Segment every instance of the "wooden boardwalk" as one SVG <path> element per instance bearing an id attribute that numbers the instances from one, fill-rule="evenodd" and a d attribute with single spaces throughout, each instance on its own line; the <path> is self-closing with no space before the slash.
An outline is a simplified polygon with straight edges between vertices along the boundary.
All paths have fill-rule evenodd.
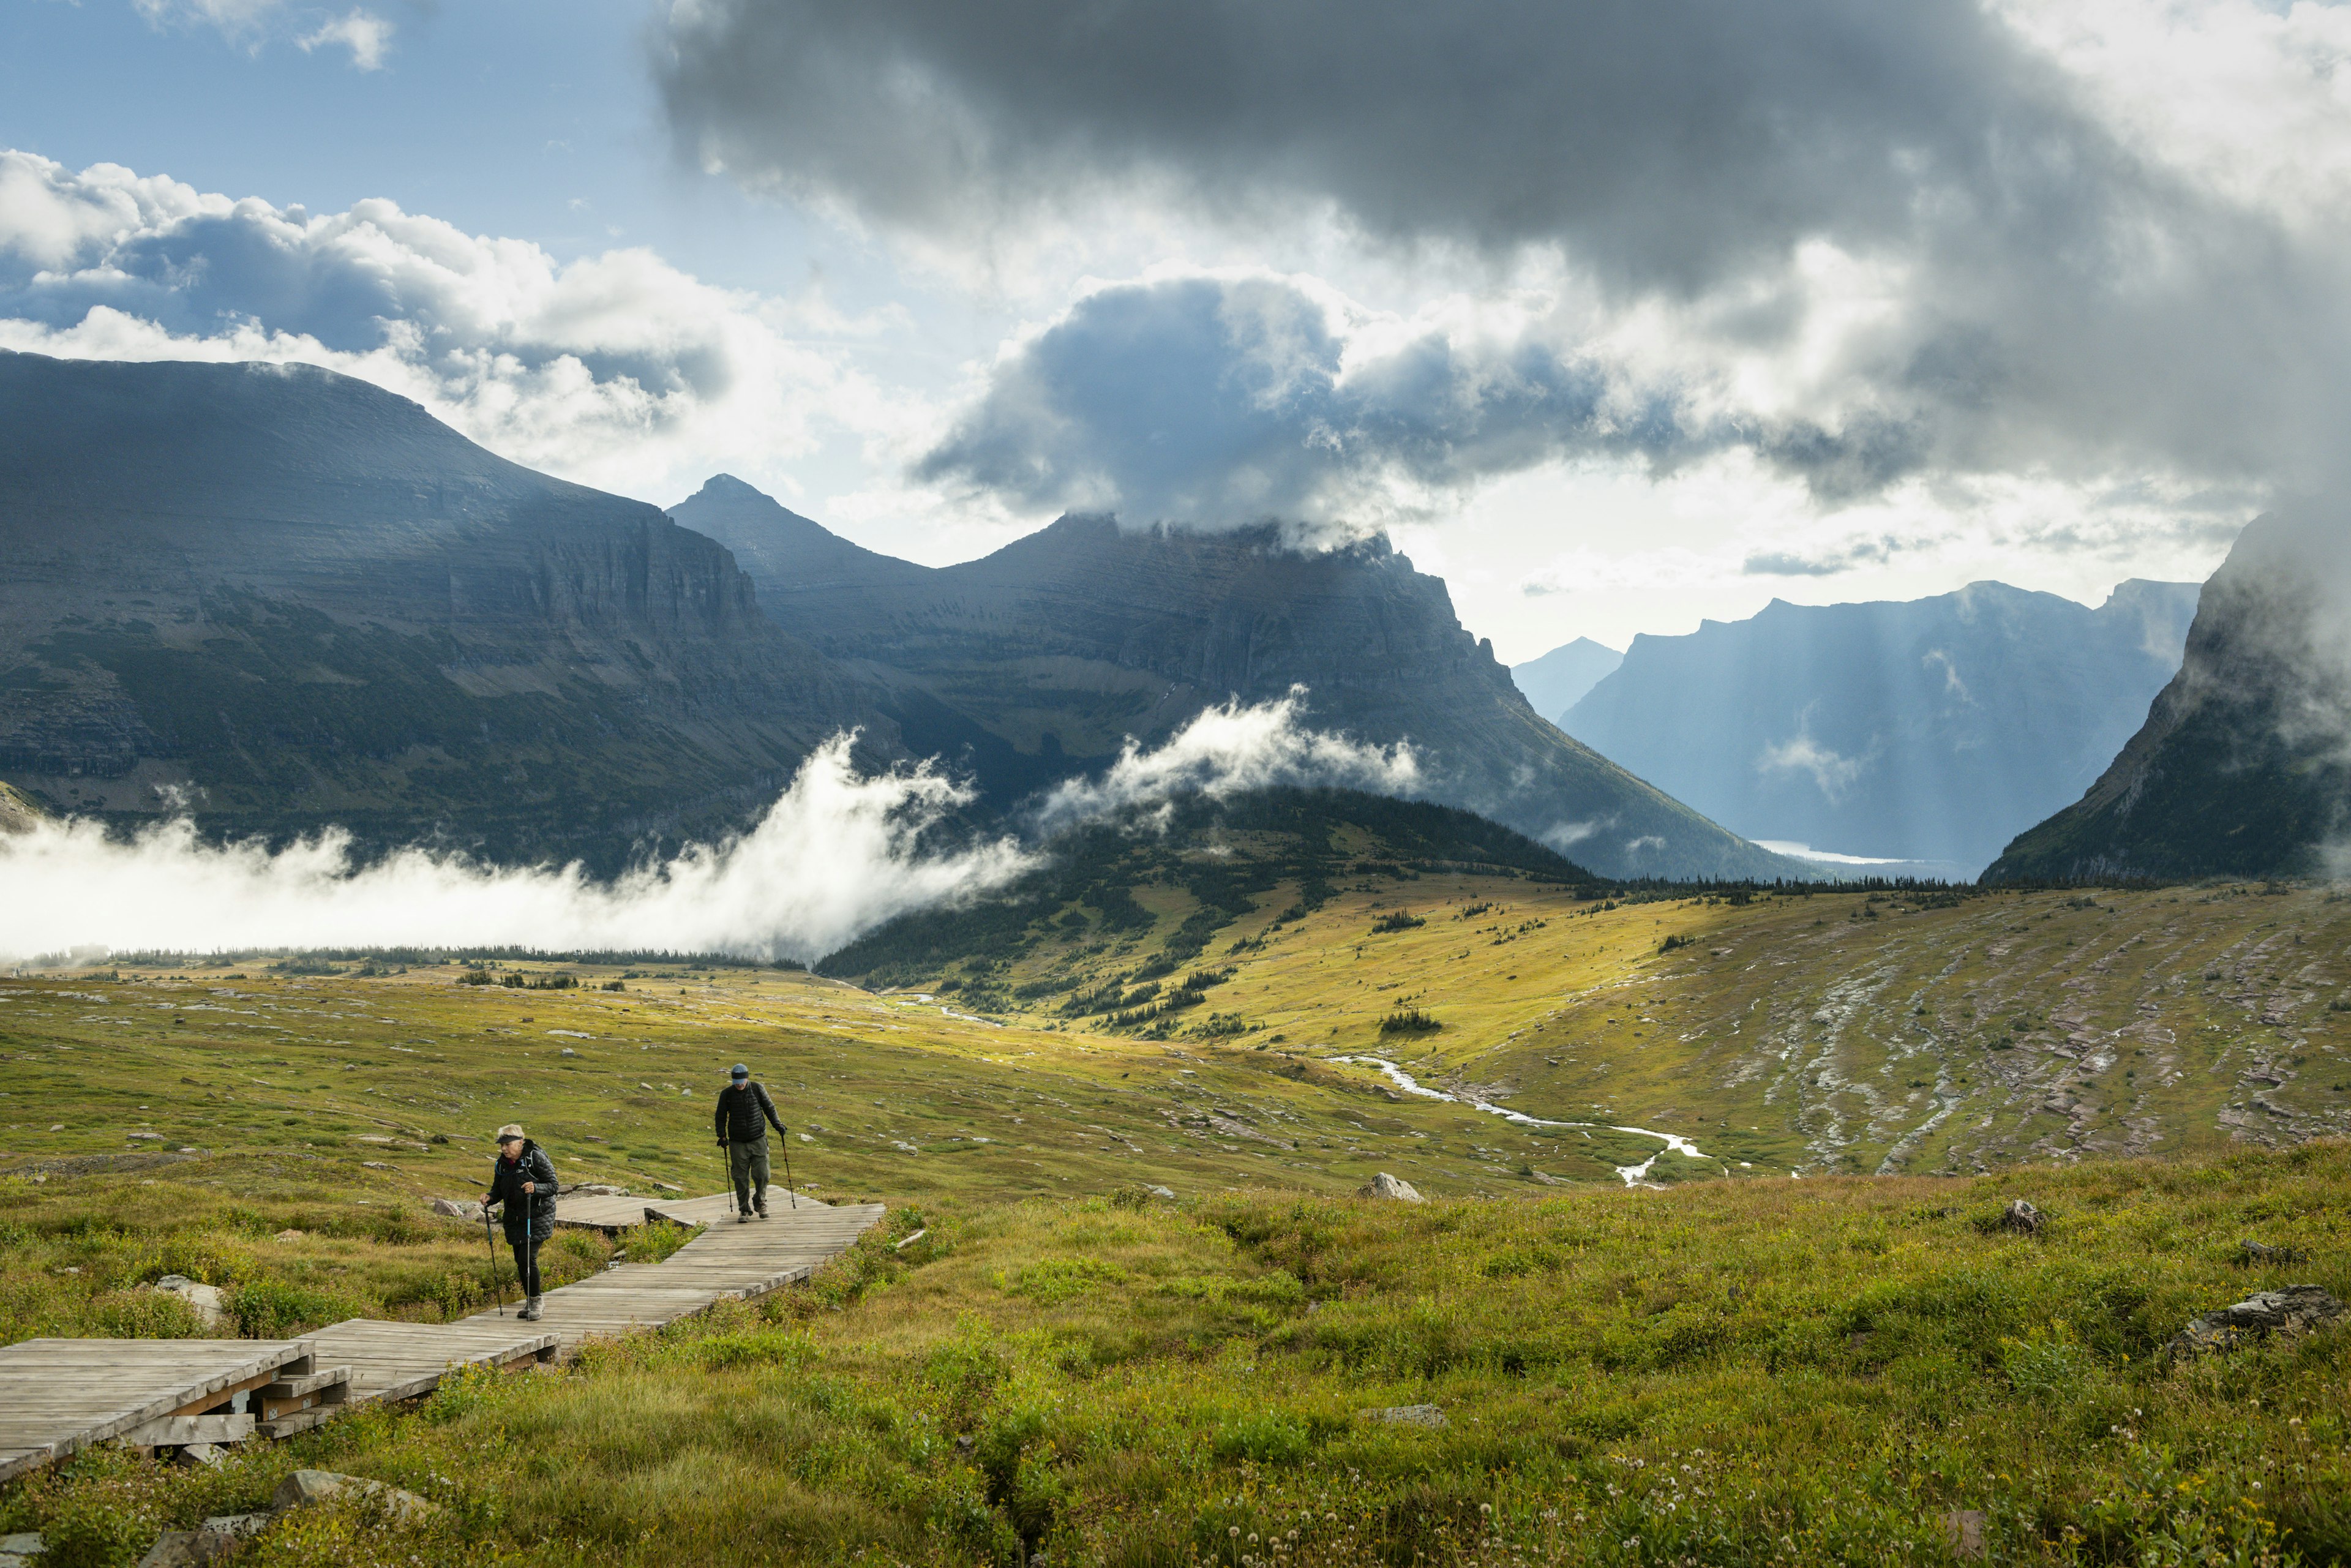
<path id="1" fill-rule="evenodd" d="M 558 1336 L 558 1352 L 568 1352 L 585 1338 L 659 1327 L 704 1310 L 720 1298 L 751 1299 L 809 1276 L 817 1267 L 845 1250 L 887 1211 L 883 1205 L 829 1207 L 805 1199 L 796 1211 L 772 1188 L 769 1218 L 741 1225 L 722 1208 L 710 1228 L 659 1264 L 622 1264 L 543 1295 L 541 1327 Z M 466 1327 L 516 1322 L 511 1304 L 502 1321 L 495 1311 L 463 1320 Z M 730 1202 L 723 1196 L 665 1207 L 697 1210 Z"/>
<path id="2" fill-rule="evenodd" d="M 38 1338 L 0 1348 L 0 1481 L 109 1439 L 135 1438 L 141 1428 L 173 1416 L 196 1416 L 236 1402 L 236 1396 L 261 1388 L 291 1368 L 308 1371 L 311 1350 L 307 1343 L 206 1340 L 145 1341 Z"/>
<path id="3" fill-rule="evenodd" d="M 648 1208 L 712 1228 L 658 1264 L 622 1264 L 544 1295 L 542 1322 L 520 1322 L 515 1304 L 444 1325 L 350 1319 L 292 1341 L 36 1339 L 0 1348 L 0 1481 L 108 1440 L 168 1448 L 290 1436 L 360 1404 L 412 1398 L 432 1391 L 451 1368 L 483 1365 L 504 1368 L 555 1359 L 590 1337 L 660 1327 L 705 1310 L 718 1300 L 753 1298 L 804 1278 L 847 1249 L 887 1211 L 882 1204 L 833 1207 L 803 1197 L 797 1212 L 780 1189 L 771 1189 L 770 1219 L 737 1224 L 726 1195 L 647 1206 L 643 1199 L 590 1200 L 636 1205 L 641 1224 Z"/>

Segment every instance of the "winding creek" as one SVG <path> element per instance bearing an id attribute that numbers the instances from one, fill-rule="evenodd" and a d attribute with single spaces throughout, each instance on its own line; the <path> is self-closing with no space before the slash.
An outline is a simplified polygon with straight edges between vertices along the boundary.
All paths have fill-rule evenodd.
<path id="1" fill-rule="evenodd" d="M 1645 1183 L 1657 1157 L 1665 1152 L 1675 1152 L 1695 1158 L 1707 1158 L 1694 1143 L 1679 1135 L 1635 1127 L 1603 1124 L 1561 1121 L 1538 1117 L 1470 1097 L 1457 1095 L 1424 1086 L 1393 1061 L 1370 1055 L 1325 1058 L 1332 1062 L 1370 1066 L 1378 1070 L 1399 1089 L 1413 1095 L 1468 1105 L 1477 1110 L 1523 1125 L 1575 1130 L 1602 1129 L 1660 1140 L 1661 1150 L 1637 1165 L 1614 1167 L 1628 1187 Z"/>

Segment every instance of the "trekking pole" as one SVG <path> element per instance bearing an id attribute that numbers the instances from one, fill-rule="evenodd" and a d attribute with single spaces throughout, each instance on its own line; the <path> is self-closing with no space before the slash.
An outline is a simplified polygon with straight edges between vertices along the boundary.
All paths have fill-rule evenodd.
<path id="1" fill-rule="evenodd" d="M 489 1249 L 495 1294 L 496 1299 L 498 1314 L 503 1319 L 503 1291 L 502 1275 L 499 1269 L 495 1240 L 492 1232 L 488 1207 L 486 1202 L 482 1207 L 482 1213 L 485 1223 L 486 1243 Z"/>
<path id="2" fill-rule="evenodd" d="M 783 1158 L 787 1177 L 787 1190 L 791 1208 L 797 1210 L 797 1192 L 790 1170 L 789 1146 L 789 1134 L 779 1134 L 778 1141 L 783 1152 Z"/>

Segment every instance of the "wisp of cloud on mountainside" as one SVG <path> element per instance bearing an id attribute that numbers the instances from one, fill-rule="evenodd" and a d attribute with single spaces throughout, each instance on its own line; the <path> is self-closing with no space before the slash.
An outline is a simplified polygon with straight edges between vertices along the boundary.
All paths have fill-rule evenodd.
<path id="1" fill-rule="evenodd" d="M 1119 758 L 1100 778 L 1068 780 L 1050 792 L 1036 814 L 1040 830 L 1050 832 L 1083 821 L 1141 808 L 1163 809 L 1176 796 L 1196 793 L 1217 800 L 1248 790 L 1299 784 L 1344 785 L 1386 793 L 1409 794 L 1420 780 L 1416 757 L 1404 742 L 1384 748 L 1305 728 L 1297 721 L 1307 690 L 1294 685 L 1286 697 L 1271 703 L 1245 706 L 1234 701 L 1203 710 L 1159 748 L 1146 751 L 1130 737 Z"/>
<path id="2" fill-rule="evenodd" d="M 333 831 L 274 851 L 256 841 L 208 845 L 183 817 L 120 841 L 93 821 L 42 821 L 20 835 L 0 835 L 0 876 L 10 894 L 0 913 L 0 957 L 24 959 L 68 950 L 222 951 L 246 948 L 491 947 L 722 953 L 757 959 L 813 961 L 898 915 L 986 895 L 1038 864 L 1044 852 L 1008 835 L 943 849 L 925 841 L 927 831 L 973 798 L 970 788 L 929 765 L 861 777 L 844 733 L 817 749 L 755 828 L 723 843 L 690 845 L 675 856 L 603 883 L 576 866 L 502 868 L 415 846 L 360 866 L 347 834 Z M 1368 747 L 1299 727 L 1300 692 L 1279 703 L 1209 709 L 1154 751 L 1131 746 L 1101 780 L 1070 783 L 1052 794 L 1038 820 L 1047 832 L 1195 792 L 1218 796 L 1279 783 L 1328 782 L 1401 789 L 1416 777 L 1408 750 Z"/>

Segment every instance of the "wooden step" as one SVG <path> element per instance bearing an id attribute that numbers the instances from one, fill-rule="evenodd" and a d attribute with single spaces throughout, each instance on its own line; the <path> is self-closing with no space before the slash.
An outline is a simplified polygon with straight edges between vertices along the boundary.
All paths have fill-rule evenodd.
<path id="1" fill-rule="evenodd" d="M 264 1423 L 272 1423 L 309 1410 L 342 1405 L 348 1399 L 351 1369 L 347 1364 L 310 1371 L 293 1377 L 282 1376 L 253 1392 L 248 1406 Z"/>
<path id="2" fill-rule="evenodd" d="M 165 1416 L 139 1425 L 121 1433 L 116 1440 L 129 1447 L 180 1447 L 200 1443 L 219 1445 L 240 1443 L 253 1436 L 256 1423 L 253 1415 L 215 1415 Z"/>

